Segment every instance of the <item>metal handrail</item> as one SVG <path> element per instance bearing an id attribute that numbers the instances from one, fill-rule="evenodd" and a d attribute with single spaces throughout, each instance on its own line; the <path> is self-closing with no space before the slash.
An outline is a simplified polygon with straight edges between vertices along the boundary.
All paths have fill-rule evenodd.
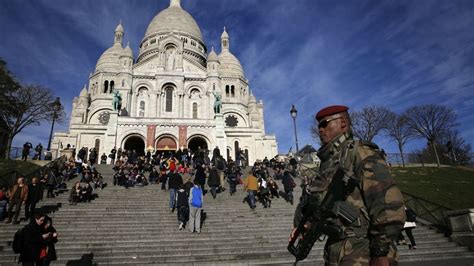
<path id="1" fill-rule="evenodd" d="M 1 176 L 0 177 L 0 185 L 1 185 L 8 188 L 14 185 L 16 181 L 17 177 L 21 176 L 25 178 L 25 183 L 30 183 L 32 178 L 35 177 L 41 177 L 47 169 L 54 167 L 58 167 L 58 168 L 62 167 L 67 160 L 66 156 L 64 155 L 63 155 L 58 158 L 52 161 L 38 169 L 31 172 L 27 174 L 20 174 L 16 171 L 12 171 L 8 173 Z"/>
<path id="2" fill-rule="evenodd" d="M 445 213 L 452 210 L 452 209 L 430 201 L 421 198 L 406 192 L 402 192 L 404 196 L 406 206 L 411 209 L 414 210 L 418 217 L 429 222 L 429 223 L 445 233 L 449 232 L 445 217 Z"/>

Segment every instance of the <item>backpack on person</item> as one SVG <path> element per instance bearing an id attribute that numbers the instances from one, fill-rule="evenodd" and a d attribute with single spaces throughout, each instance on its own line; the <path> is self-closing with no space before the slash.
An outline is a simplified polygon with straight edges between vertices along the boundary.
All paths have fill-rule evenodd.
<path id="1" fill-rule="evenodd" d="M 18 229 L 14 236 L 12 244 L 12 248 L 15 254 L 18 254 L 22 252 L 24 248 L 24 227 L 19 229 Z"/>
<path id="2" fill-rule="evenodd" d="M 202 192 L 201 188 L 195 187 L 193 188 L 192 189 L 192 200 L 191 204 L 193 207 L 200 208 L 202 207 L 202 200 L 201 198 Z"/>
<path id="3" fill-rule="evenodd" d="M 225 170 L 225 165 L 223 160 L 219 158 L 217 160 L 217 169 L 221 171 Z"/>
<path id="4" fill-rule="evenodd" d="M 409 222 L 415 222 L 416 220 L 417 215 L 416 214 L 412 209 L 406 209 L 406 221 Z"/>

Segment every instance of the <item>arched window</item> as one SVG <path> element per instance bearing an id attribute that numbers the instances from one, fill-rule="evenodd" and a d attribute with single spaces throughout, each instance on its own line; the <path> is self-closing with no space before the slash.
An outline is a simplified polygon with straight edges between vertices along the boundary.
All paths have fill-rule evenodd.
<path id="1" fill-rule="evenodd" d="M 193 102 L 192 109 L 192 117 L 193 119 L 197 119 L 198 117 L 198 106 L 196 102 L 194 104 Z"/>
<path id="2" fill-rule="evenodd" d="M 112 93 L 114 89 L 114 81 L 111 81 L 110 84 L 110 88 L 109 93 Z"/>
<path id="3" fill-rule="evenodd" d="M 213 90 L 217 89 L 216 88 L 215 83 L 213 83 Z"/>
<path id="4" fill-rule="evenodd" d="M 97 154 L 101 154 L 98 152 L 100 152 L 99 148 L 100 150 L 100 139 L 96 139 L 95 142 L 95 146 L 94 146 L 96 150 Z"/>
<path id="5" fill-rule="evenodd" d="M 173 95 L 173 89 L 171 88 L 167 88 L 166 91 L 166 96 L 165 111 L 168 112 L 172 112 Z"/>
<path id="6" fill-rule="evenodd" d="M 122 79 L 122 87 L 126 86 L 125 85 L 125 81 L 126 80 Z"/>
<path id="7" fill-rule="evenodd" d="M 104 83 L 104 88 L 103 92 L 106 93 L 107 93 L 108 89 L 109 82 L 106 80 Z"/>
<path id="8" fill-rule="evenodd" d="M 144 117 L 145 115 L 145 101 L 141 100 L 143 101 L 140 101 L 139 108 L 139 117 Z"/>
<path id="9" fill-rule="evenodd" d="M 231 87 L 231 97 L 235 97 L 235 88 L 233 84 Z"/>
<path id="10" fill-rule="evenodd" d="M 236 157 L 234 157 L 236 161 L 239 157 L 239 151 L 240 153 L 239 145 L 238 141 L 235 141 L 234 144 L 235 154 L 233 155 Z"/>
<path id="11" fill-rule="evenodd" d="M 229 85 L 226 85 L 226 97 L 229 97 Z"/>

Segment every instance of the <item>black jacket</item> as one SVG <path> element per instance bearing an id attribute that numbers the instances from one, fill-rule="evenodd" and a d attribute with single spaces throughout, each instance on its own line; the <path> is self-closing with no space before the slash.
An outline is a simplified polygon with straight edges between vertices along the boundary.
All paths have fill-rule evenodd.
<path id="1" fill-rule="evenodd" d="M 218 172 L 216 168 L 211 168 L 210 172 L 209 173 L 208 182 L 207 182 L 209 186 L 219 186 L 220 184 L 220 178 Z"/>
<path id="2" fill-rule="evenodd" d="M 29 224 L 24 227 L 24 239 L 23 249 L 19 257 L 19 262 L 33 262 L 37 260 L 39 256 L 42 246 L 46 244 L 46 241 L 42 237 L 42 231 L 40 226 L 35 222 L 37 221 L 33 219 Z"/>
<path id="3" fill-rule="evenodd" d="M 180 174 L 178 173 L 170 173 L 169 176 L 169 182 L 168 180 L 169 189 L 178 189 L 181 184 L 183 184 L 182 178 Z"/>
<path id="4" fill-rule="evenodd" d="M 40 184 L 36 184 L 34 187 L 31 183 L 29 186 L 28 193 L 27 201 L 31 203 L 35 203 L 39 202 L 42 198 L 42 196 L 43 192 Z"/>

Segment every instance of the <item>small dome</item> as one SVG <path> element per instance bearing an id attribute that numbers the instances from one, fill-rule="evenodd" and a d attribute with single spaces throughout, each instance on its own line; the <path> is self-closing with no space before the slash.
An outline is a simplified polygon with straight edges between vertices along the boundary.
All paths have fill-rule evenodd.
<path id="1" fill-rule="evenodd" d="M 229 36 L 226 30 L 226 27 L 224 27 L 223 32 L 221 35 L 221 39 L 225 38 L 229 38 Z"/>
<path id="2" fill-rule="evenodd" d="M 125 49 L 118 43 L 115 43 L 113 46 L 108 49 L 102 54 L 97 62 L 96 67 L 96 71 L 99 70 L 117 70 L 121 69 L 121 66 L 119 58 L 122 56 L 126 55 Z"/>
<path id="3" fill-rule="evenodd" d="M 145 35 L 144 40 L 151 35 L 159 33 L 166 33 L 175 31 L 181 33 L 187 34 L 195 38 L 201 42 L 203 42 L 202 38 L 202 34 L 200 29 L 198 25 L 191 15 L 186 11 L 181 8 L 179 1 L 175 0 L 171 0 L 168 8 L 162 11 L 154 17 L 148 26 Z"/>
<path id="4" fill-rule="evenodd" d="M 218 61 L 218 57 L 214 50 L 214 47 L 212 47 L 210 53 L 208 54 L 207 61 Z"/>
<path id="5" fill-rule="evenodd" d="M 126 44 L 128 45 L 124 48 L 125 52 L 124 50 L 125 55 L 126 55 L 133 58 L 133 52 L 129 45 L 129 43 Z"/>
<path id="6" fill-rule="evenodd" d="M 81 91 L 79 97 L 88 97 L 88 93 L 86 88 L 84 85 L 84 87 Z"/>
<path id="7" fill-rule="evenodd" d="M 117 26 L 115 30 L 115 32 L 122 32 L 123 34 L 124 30 L 123 27 L 121 23 L 121 21 Z"/>
<path id="8" fill-rule="evenodd" d="M 220 63 L 220 73 L 224 76 L 244 77 L 244 72 L 242 67 L 238 59 L 228 50 L 224 50 L 219 54 L 218 58 Z"/>

